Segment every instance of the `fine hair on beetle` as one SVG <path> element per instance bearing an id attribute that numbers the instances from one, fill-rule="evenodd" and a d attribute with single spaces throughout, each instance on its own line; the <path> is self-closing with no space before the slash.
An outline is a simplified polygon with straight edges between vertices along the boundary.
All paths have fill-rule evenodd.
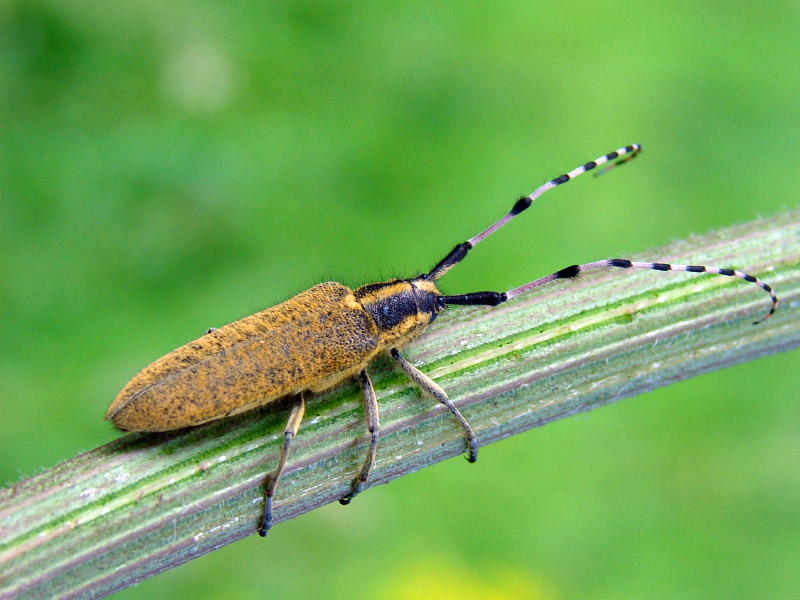
<path id="1" fill-rule="evenodd" d="M 759 278 L 730 268 L 610 259 L 570 266 L 505 292 L 483 291 L 443 296 L 434 283 L 465 258 L 471 249 L 526 210 L 542 194 L 606 163 L 600 174 L 635 158 L 642 150 L 636 143 L 599 157 L 545 183 L 528 196 L 519 199 L 505 216 L 472 238 L 458 244 L 428 272 L 408 279 L 392 279 L 352 289 L 337 282 L 320 283 L 277 305 L 224 326 L 208 329 L 203 336 L 173 351 L 144 368 L 118 393 L 105 414 L 119 430 L 149 432 L 173 430 L 197 425 L 264 406 L 276 408 L 283 397 L 293 398 L 277 466 L 266 478 L 264 486 L 264 508 L 256 530 L 264 537 L 274 521 L 273 497 L 304 414 L 306 396 L 326 390 L 352 376 L 362 388 L 369 443 L 363 465 L 340 503 L 347 504 L 366 487 L 376 456 L 380 430 L 378 402 L 366 368 L 377 356 L 388 354 L 413 383 L 448 409 L 462 429 L 470 463 L 477 459 L 479 442 L 471 426 L 441 387 L 403 357 L 399 349 L 418 336 L 450 305 L 494 306 L 552 281 L 577 277 L 581 272 L 606 268 L 706 273 L 737 278 L 755 284 L 770 295 L 771 306 L 761 322 L 775 312 L 778 301 L 774 291 Z"/>

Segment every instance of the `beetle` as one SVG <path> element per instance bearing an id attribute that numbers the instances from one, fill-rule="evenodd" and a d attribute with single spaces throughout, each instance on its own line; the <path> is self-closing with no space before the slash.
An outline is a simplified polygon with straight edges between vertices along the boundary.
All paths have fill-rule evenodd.
<path id="1" fill-rule="evenodd" d="M 352 376 L 356 378 L 362 390 L 370 439 L 366 458 L 361 469 L 341 503 L 347 504 L 364 489 L 375 461 L 379 432 L 379 408 L 366 366 L 379 355 L 387 352 L 416 385 L 449 409 L 462 428 L 470 462 L 476 461 L 479 443 L 473 429 L 440 386 L 404 358 L 398 349 L 421 334 L 448 305 L 497 305 L 534 288 L 558 279 L 573 278 L 585 271 L 602 268 L 643 269 L 714 274 L 735 277 L 757 285 L 771 296 L 772 306 L 762 322 L 776 311 L 778 299 L 771 287 L 758 278 L 734 269 L 612 259 L 574 265 L 505 292 L 484 291 L 455 295 L 442 295 L 434 283 L 467 256 L 471 249 L 528 208 L 543 193 L 601 165 L 609 163 L 599 174 L 637 157 L 642 147 L 635 143 L 616 150 L 545 183 L 528 196 L 520 198 L 505 216 L 468 241 L 456 245 L 431 271 L 406 279 L 393 279 L 352 289 L 336 282 L 321 283 L 277 305 L 217 329 L 211 328 L 200 338 L 182 346 L 144 368 L 121 391 L 108 408 L 105 418 L 122 431 L 156 432 L 190 427 L 274 403 L 285 396 L 294 397 L 277 466 L 266 478 L 264 486 L 264 508 L 257 530 L 264 537 L 273 523 L 273 497 L 304 414 L 306 396 L 325 390 Z"/>

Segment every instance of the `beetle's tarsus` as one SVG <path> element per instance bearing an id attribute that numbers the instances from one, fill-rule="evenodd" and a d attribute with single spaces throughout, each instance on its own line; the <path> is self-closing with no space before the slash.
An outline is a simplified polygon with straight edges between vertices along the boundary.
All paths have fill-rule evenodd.
<path id="1" fill-rule="evenodd" d="M 470 430 L 471 435 L 473 436 L 468 439 L 469 449 L 469 455 L 467 459 L 469 463 L 476 463 L 477 459 L 479 445 L 477 440 L 478 439 L 474 437 L 474 433 Z"/>
<path id="2" fill-rule="evenodd" d="M 366 482 L 358 478 L 354 484 L 350 492 L 341 498 L 339 499 L 339 503 L 344 506 L 348 505 L 352 500 L 356 496 L 363 491 Z"/>
<path id="3" fill-rule="evenodd" d="M 344 496 L 339 499 L 339 503 L 344 506 L 349 505 L 352 499 L 363 491 L 366 481 L 362 479 L 363 473 L 353 484 L 351 491 Z"/>
<path id="4" fill-rule="evenodd" d="M 272 525 L 273 518 L 272 499 L 271 495 L 265 498 L 265 509 L 258 526 L 258 534 L 262 537 L 266 537 L 267 534 Z"/>

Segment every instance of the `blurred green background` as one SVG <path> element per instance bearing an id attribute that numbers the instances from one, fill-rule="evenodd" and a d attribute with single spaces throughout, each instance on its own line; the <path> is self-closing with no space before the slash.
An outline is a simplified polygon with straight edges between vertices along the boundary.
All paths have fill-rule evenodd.
<path id="1" fill-rule="evenodd" d="M 638 253 L 676 238 L 796 207 L 800 80 L 800 5 L 796 2 L 751 3 L 668 1 L 638 3 L 522 2 L 200 2 L 0 1 L 0 482 L 13 482 L 118 436 L 101 418 L 111 398 L 139 368 L 210 327 L 226 323 L 331 277 L 350 284 L 414 274 L 504 213 L 515 199 L 557 174 L 626 143 L 643 143 L 643 157 L 597 182 L 588 177 L 555 192 L 486 244 L 443 282 L 444 292 L 509 288 L 572 263 Z M 273 598 L 790 598 L 800 589 L 800 457 L 797 352 L 764 359 L 657 391 L 484 448 L 475 467 L 454 459 L 366 493 L 347 509 L 332 505 L 275 528 L 266 542 L 254 536 L 120 593 L 118 597 Z"/>

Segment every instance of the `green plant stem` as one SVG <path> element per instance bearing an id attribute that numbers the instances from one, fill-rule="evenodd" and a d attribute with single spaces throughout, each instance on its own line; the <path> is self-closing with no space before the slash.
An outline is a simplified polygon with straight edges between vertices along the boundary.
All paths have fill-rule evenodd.
<path id="1" fill-rule="evenodd" d="M 762 278 L 776 289 L 781 302 L 777 314 L 756 327 L 751 324 L 769 310 L 769 297 L 752 284 L 723 276 L 608 270 L 545 286 L 496 308 L 451 308 L 404 354 L 448 391 L 484 445 L 556 419 L 725 366 L 796 347 L 800 342 L 800 210 L 685 240 L 641 255 L 643 259 L 739 268 Z M 170 435 L 130 434 L 0 491 L 0 598 L 99 598 L 253 533 L 262 509 L 262 481 L 277 461 L 288 404 L 276 411 L 260 411 Z M 340 498 L 349 488 L 364 459 L 368 443 L 363 406 L 357 386 L 349 384 L 311 399 L 275 500 L 276 524 Z M 419 394 L 389 360 L 380 360 L 370 369 L 381 408 L 381 441 L 369 485 L 377 485 L 465 451 L 461 429 L 444 408 Z"/>

